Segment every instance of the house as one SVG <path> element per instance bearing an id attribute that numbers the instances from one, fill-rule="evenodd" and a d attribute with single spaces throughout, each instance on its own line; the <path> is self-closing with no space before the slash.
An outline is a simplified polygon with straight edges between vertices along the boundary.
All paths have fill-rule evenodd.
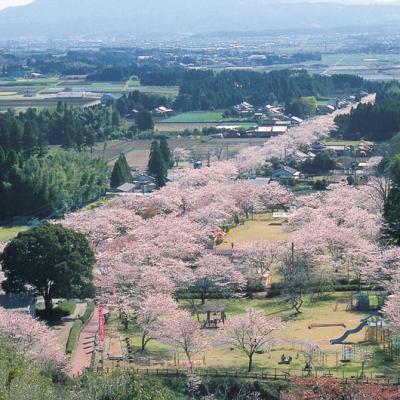
<path id="1" fill-rule="evenodd" d="M 225 136 L 221 133 L 214 133 L 216 134 L 211 134 L 210 137 L 212 139 L 223 139 L 224 137 Z"/>
<path id="2" fill-rule="evenodd" d="M 287 166 L 284 167 L 275 171 L 272 175 L 272 179 L 278 180 L 285 179 L 293 179 L 297 180 L 301 178 L 301 173 L 295 169 Z"/>
<path id="3" fill-rule="evenodd" d="M 343 145 L 331 145 L 327 144 L 325 148 L 327 150 L 329 150 L 335 152 L 336 156 L 340 157 L 345 156 L 351 156 L 351 148 L 347 146 Z"/>
<path id="4" fill-rule="evenodd" d="M 10 311 L 13 311 L 31 315 L 33 317 L 35 317 L 36 311 L 36 298 L 29 294 L 0 294 L 0 307 L 1 307 Z"/>
<path id="5" fill-rule="evenodd" d="M 134 193 L 135 185 L 131 183 L 124 183 L 115 189 L 116 192 L 121 193 Z"/>
<path id="6" fill-rule="evenodd" d="M 311 150 L 313 153 L 317 153 L 322 151 L 326 149 L 328 147 L 323 143 L 315 143 L 311 146 Z"/>
<path id="7" fill-rule="evenodd" d="M 334 112 L 336 109 L 333 105 L 327 104 L 325 108 L 327 112 L 328 113 L 330 114 Z"/>
<path id="8" fill-rule="evenodd" d="M 101 102 L 101 104 L 106 105 L 115 103 L 122 95 L 119 95 L 107 93 L 102 96 L 100 100 Z"/>
<path id="9" fill-rule="evenodd" d="M 157 107 L 154 111 L 153 109 L 153 114 L 157 116 L 165 117 L 169 115 L 173 114 L 174 110 L 171 109 L 163 106 L 159 106 L 161 107 Z"/>
<path id="10" fill-rule="evenodd" d="M 133 182 L 135 190 L 139 191 L 143 193 L 149 193 L 155 190 L 156 188 L 156 183 L 155 179 L 151 176 L 147 175 L 139 175 L 134 178 Z"/>
<path id="11" fill-rule="evenodd" d="M 297 126 L 301 125 L 304 121 L 304 120 L 298 117 L 294 116 L 292 116 L 291 118 L 290 116 L 291 124 L 291 125 L 296 126 Z"/>
<path id="12" fill-rule="evenodd" d="M 252 115 L 254 111 L 254 106 L 247 102 L 243 102 L 235 106 L 234 107 L 234 108 L 239 114 L 244 115 Z"/>
<path id="13" fill-rule="evenodd" d="M 265 138 L 282 135 L 286 133 L 288 129 L 287 126 L 260 126 L 255 129 L 249 130 L 248 133 L 251 136 L 261 138 Z"/>
<path id="14" fill-rule="evenodd" d="M 234 129 L 230 129 L 230 130 L 224 132 L 223 135 L 224 138 L 240 138 L 241 136 L 240 132 L 238 130 Z"/>
<path id="15" fill-rule="evenodd" d="M 303 162 L 309 159 L 312 160 L 315 158 L 315 154 L 308 152 L 307 154 L 299 150 L 294 152 L 293 153 L 286 156 L 284 160 L 287 162 L 291 161 L 302 162 Z"/>

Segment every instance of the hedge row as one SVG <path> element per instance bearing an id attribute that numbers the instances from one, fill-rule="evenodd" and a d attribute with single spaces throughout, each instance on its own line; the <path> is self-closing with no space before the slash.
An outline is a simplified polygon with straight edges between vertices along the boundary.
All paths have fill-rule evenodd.
<path id="1" fill-rule="evenodd" d="M 80 319 L 84 325 L 85 324 L 89 321 L 92 316 L 95 309 L 95 303 L 96 302 L 92 301 L 87 305 L 84 315 L 80 317 Z"/>
<path id="2" fill-rule="evenodd" d="M 72 354 L 76 347 L 80 334 L 83 324 L 81 319 L 76 319 L 78 320 L 75 320 L 71 329 L 69 335 L 66 346 L 66 353 L 68 354 Z"/>
<path id="3" fill-rule="evenodd" d="M 96 302 L 92 301 L 88 303 L 84 314 L 74 321 L 73 325 L 70 331 L 66 346 L 66 354 L 72 354 L 76 347 L 78 342 L 81 331 L 83 327 L 91 318 L 95 309 L 95 303 Z"/>

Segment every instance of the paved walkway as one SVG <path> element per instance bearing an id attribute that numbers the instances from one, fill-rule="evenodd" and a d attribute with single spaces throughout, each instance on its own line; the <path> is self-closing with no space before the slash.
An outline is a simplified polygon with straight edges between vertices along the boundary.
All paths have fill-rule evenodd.
<path id="1" fill-rule="evenodd" d="M 95 340 L 98 329 L 98 321 L 99 317 L 98 313 L 98 309 L 96 308 L 92 318 L 86 326 L 81 332 L 77 346 L 76 350 L 72 358 L 71 367 L 67 374 L 71 377 L 76 377 L 82 374 L 86 368 L 90 366 L 92 354 L 95 348 Z"/>
<path id="2" fill-rule="evenodd" d="M 55 332 L 60 343 L 65 350 L 66 345 L 69 335 L 71 329 L 74 322 L 78 317 L 83 315 L 85 311 L 87 306 L 87 302 L 81 302 L 76 304 L 76 307 L 74 312 L 72 315 L 62 318 L 59 324 L 51 326 Z"/>

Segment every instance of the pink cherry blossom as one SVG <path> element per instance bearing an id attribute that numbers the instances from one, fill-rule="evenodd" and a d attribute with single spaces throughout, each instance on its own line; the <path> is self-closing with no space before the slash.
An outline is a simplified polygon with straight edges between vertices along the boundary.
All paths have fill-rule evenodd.
<path id="1" fill-rule="evenodd" d="M 245 314 L 228 319 L 219 335 L 219 341 L 225 344 L 237 349 L 245 354 L 249 359 L 248 369 L 250 372 L 252 368 L 253 358 L 254 354 L 259 351 L 269 351 L 276 342 L 276 338 L 275 333 L 284 328 L 284 323 L 278 319 L 267 319 L 262 312 L 249 308 Z"/>
<path id="2" fill-rule="evenodd" d="M 0 307 L 0 335 L 4 337 L 18 351 L 22 354 L 31 358 L 36 361 L 54 364 L 60 367 L 66 367 L 66 359 L 54 333 L 42 323 L 28 315 L 17 312 L 6 310 Z"/>

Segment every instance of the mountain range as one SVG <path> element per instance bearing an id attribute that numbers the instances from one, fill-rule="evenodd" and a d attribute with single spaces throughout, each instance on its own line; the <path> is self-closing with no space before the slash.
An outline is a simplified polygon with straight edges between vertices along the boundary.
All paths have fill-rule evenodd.
<path id="1" fill-rule="evenodd" d="M 400 4 L 349 4 L 324 2 L 318 3 L 294 3 L 271 0 L 119 0 L 114 2 L 109 0 L 37 0 L 32 3 L 24 6 L 9 8 L 0 12 L 0 40 L 26 36 L 47 37 L 66 37 L 86 35 L 90 36 L 124 34 L 140 35 L 153 34 L 193 34 L 226 31 L 254 31 L 300 29 L 334 29 L 350 27 L 365 28 L 377 26 L 397 26 L 400 22 Z"/>

